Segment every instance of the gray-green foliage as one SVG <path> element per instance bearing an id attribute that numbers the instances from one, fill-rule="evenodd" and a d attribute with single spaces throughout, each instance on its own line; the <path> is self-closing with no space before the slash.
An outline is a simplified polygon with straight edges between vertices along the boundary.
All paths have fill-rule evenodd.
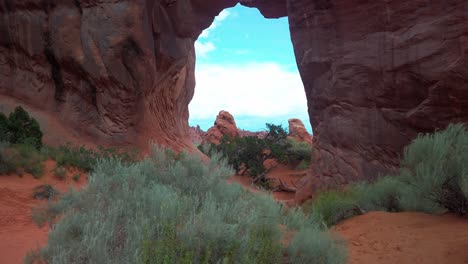
<path id="1" fill-rule="evenodd" d="M 320 218 L 329 226 L 335 224 L 339 221 L 364 211 L 375 210 L 382 210 L 391 212 L 406 211 L 420 211 L 430 213 L 438 213 L 447 211 L 461 215 L 468 214 L 468 132 L 462 124 L 448 126 L 446 130 L 424 135 L 419 135 L 405 150 L 401 165 L 400 174 L 393 176 L 383 177 L 373 183 L 364 182 L 348 186 L 347 190 L 343 192 L 333 191 L 321 193 L 310 203 L 305 206 L 306 210 Z"/>
<path id="2" fill-rule="evenodd" d="M 317 219 L 320 219 L 326 226 L 330 226 L 334 225 L 340 221 L 348 218 L 362 213 L 361 209 L 358 202 L 358 194 L 352 191 L 348 191 L 344 192 L 334 190 L 330 190 L 330 191 L 319 193 L 312 202 L 305 205 L 305 211 L 312 215 Z"/>
<path id="3" fill-rule="evenodd" d="M 89 178 L 89 186 L 80 192 L 73 191 L 64 195 L 60 201 L 49 205 L 39 219 L 47 219 L 53 222 L 55 216 L 62 215 L 49 236 L 48 245 L 37 254 L 29 254 L 28 257 L 42 258 L 48 263 L 233 263 L 283 263 L 285 250 L 281 244 L 282 226 L 289 232 L 296 232 L 302 242 L 317 246 L 324 240 L 327 244 L 311 251 L 303 250 L 295 243 L 288 250 L 291 259 L 312 260 L 316 263 L 338 263 L 334 260 L 322 256 L 344 255 L 343 246 L 334 246 L 334 241 L 312 218 L 308 218 L 300 211 L 291 210 L 287 212 L 268 195 L 254 194 L 244 190 L 240 186 L 227 184 L 224 180 L 233 173 L 215 154 L 209 164 L 204 165 L 199 158 L 188 154 L 175 156 L 171 153 L 154 147 L 149 157 L 141 162 L 126 164 L 114 158 L 98 161 Z M 313 228 L 315 236 L 308 236 L 308 228 Z M 344 256 L 340 262 L 344 262 Z"/>
<path id="4" fill-rule="evenodd" d="M 0 142 L 0 174 L 18 173 L 20 169 L 28 173 L 30 173 L 36 178 L 42 176 L 44 172 L 44 168 L 43 161 L 45 160 L 45 156 L 32 145 L 22 144 L 16 144 L 4 143 Z"/>
<path id="5" fill-rule="evenodd" d="M 450 125 L 446 130 L 437 132 L 433 134 L 422 135 L 417 138 L 405 151 L 400 178 L 405 187 L 402 191 L 402 201 L 408 209 L 424 211 L 431 213 L 436 213 L 446 209 L 452 212 L 462 215 L 468 213 L 468 193 L 466 189 L 466 184 L 468 180 L 468 132 L 462 124 Z"/>
<path id="6" fill-rule="evenodd" d="M 307 227 L 299 232 L 293 239 L 288 248 L 288 253 L 291 259 L 291 263 L 299 264 L 322 263 L 346 263 L 346 252 L 344 243 L 337 242 L 337 240 L 315 228 L 311 227 Z M 315 239 L 310 239 L 312 237 Z"/>

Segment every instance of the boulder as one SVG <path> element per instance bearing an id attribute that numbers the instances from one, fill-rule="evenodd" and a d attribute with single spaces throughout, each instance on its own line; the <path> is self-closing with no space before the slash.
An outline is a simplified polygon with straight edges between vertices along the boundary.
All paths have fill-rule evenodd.
<path id="1" fill-rule="evenodd" d="M 306 129 L 303 123 L 300 119 L 293 118 L 288 120 L 289 128 L 289 133 L 288 138 L 294 139 L 298 142 L 305 142 L 312 146 L 312 137 Z"/>
<path id="2" fill-rule="evenodd" d="M 229 112 L 222 110 L 218 114 L 214 123 L 214 126 L 209 129 L 205 134 L 203 142 L 206 143 L 212 143 L 218 145 L 221 141 L 224 136 L 234 137 L 238 137 L 239 135 L 238 129 L 235 122 L 234 118 Z"/>

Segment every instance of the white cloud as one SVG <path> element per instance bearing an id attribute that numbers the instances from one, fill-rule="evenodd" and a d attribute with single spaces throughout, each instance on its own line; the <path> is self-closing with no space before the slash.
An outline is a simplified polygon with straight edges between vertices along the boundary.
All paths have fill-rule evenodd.
<path id="1" fill-rule="evenodd" d="M 219 15 L 215 17 L 215 18 L 210 27 L 204 30 L 199 37 L 200 38 L 206 38 L 209 36 L 210 32 L 214 30 L 219 24 L 229 16 L 232 14 L 227 10 L 226 9 L 222 11 L 221 11 Z"/>
<path id="2" fill-rule="evenodd" d="M 211 42 L 201 42 L 197 41 L 196 43 L 195 41 L 195 48 L 197 56 L 204 57 L 210 52 L 216 49 L 215 45 Z"/>
<path id="3" fill-rule="evenodd" d="M 307 113 L 307 106 L 306 97 L 301 79 L 299 73 L 295 72 L 289 72 L 276 63 L 250 63 L 243 65 L 217 65 L 207 64 L 197 65 L 196 72 L 196 83 L 195 94 L 193 99 L 189 106 L 190 112 L 190 117 L 194 119 L 203 119 L 207 118 L 214 119 L 220 110 L 226 110 L 235 116 L 279 117 L 280 116 L 299 117 Z"/>

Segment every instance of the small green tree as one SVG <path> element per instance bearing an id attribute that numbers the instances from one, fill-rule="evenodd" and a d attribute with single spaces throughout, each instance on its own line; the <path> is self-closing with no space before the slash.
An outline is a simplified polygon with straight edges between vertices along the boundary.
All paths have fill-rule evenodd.
<path id="1" fill-rule="evenodd" d="M 40 128 L 39 124 L 35 119 L 30 117 L 28 113 L 19 105 L 9 116 L 8 121 L 8 127 L 11 135 L 10 142 L 14 144 L 28 144 L 33 146 L 37 149 L 40 149 L 42 146 L 42 138 L 43 134 Z"/>
<path id="2" fill-rule="evenodd" d="M 10 142 L 9 133 L 9 128 L 8 123 L 9 125 L 8 119 L 4 114 L 0 112 L 0 142 Z"/>

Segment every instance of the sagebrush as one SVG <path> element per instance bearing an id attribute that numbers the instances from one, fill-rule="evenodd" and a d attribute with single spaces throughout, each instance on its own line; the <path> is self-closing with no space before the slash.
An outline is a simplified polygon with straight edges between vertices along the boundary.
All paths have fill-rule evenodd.
<path id="1" fill-rule="evenodd" d="M 150 157 L 135 163 L 122 163 L 119 159 L 113 158 L 99 160 L 89 177 L 89 185 L 80 192 L 74 191 L 64 195 L 61 200 L 35 212 L 39 220 L 53 223 L 60 215 L 60 221 L 54 225 L 48 239 L 48 245 L 39 252 L 28 254 L 29 258 L 41 259 L 48 263 L 267 263 L 282 263 L 297 260 L 301 263 L 312 260 L 316 263 L 345 263 L 345 246 L 335 241 L 313 218 L 307 217 L 299 210 L 285 210 L 268 195 L 253 194 L 234 184 L 230 185 L 224 181 L 233 174 L 216 153 L 206 166 L 199 158 L 189 154 L 179 155 L 174 159 L 174 153 L 153 147 Z M 313 245 L 326 244 L 311 251 L 306 250 L 294 240 L 286 249 L 281 242 L 284 232 L 294 232 L 300 241 Z M 314 236 L 309 235 L 312 229 Z"/>

